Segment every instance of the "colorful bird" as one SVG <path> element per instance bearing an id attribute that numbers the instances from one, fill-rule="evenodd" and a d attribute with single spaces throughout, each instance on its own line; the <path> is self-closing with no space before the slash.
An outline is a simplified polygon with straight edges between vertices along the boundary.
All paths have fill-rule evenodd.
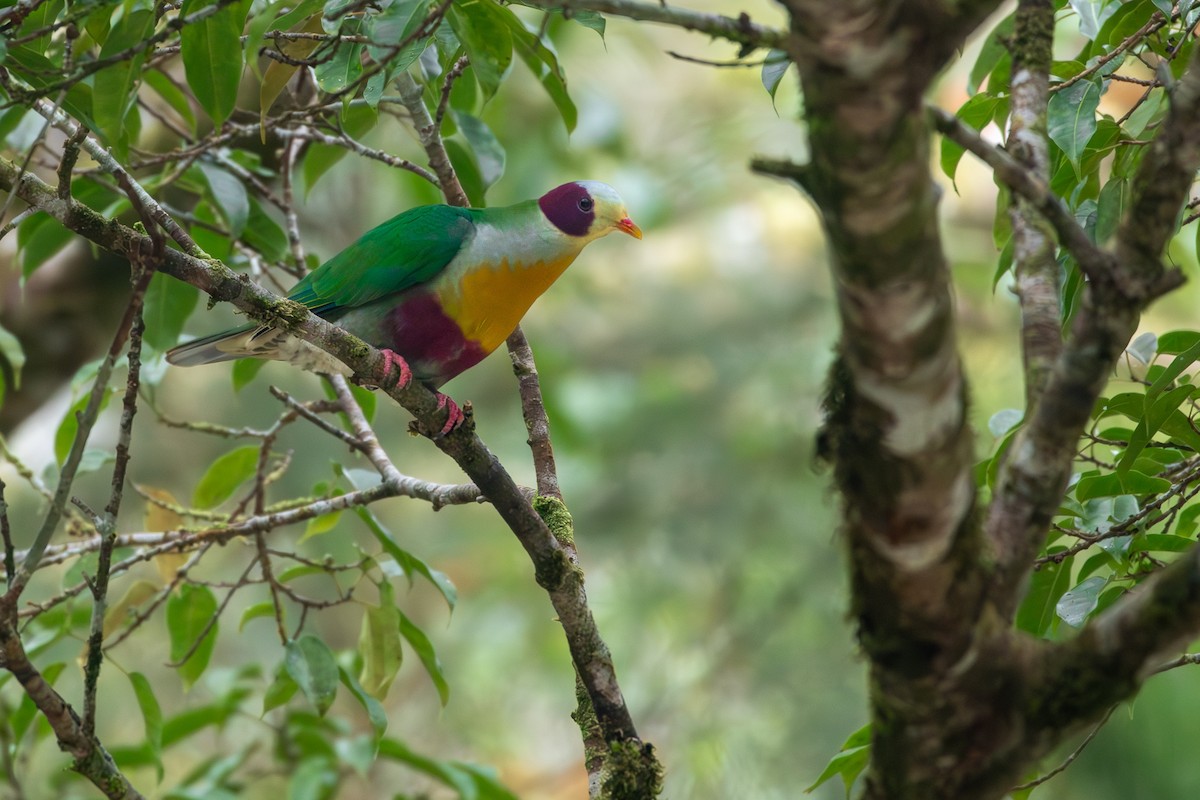
<path id="1" fill-rule="evenodd" d="M 561 185 L 537 199 L 506 207 L 480 209 L 438 205 L 420 206 L 402 213 L 371 230 L 302 279 L 287 296 L 383 351 L 389 375 L 394 364 L 399 370 L 400 385 L 415 378 L 434 390 L 486 357 L 511 334 L 532 304 L 577 257 L 586 244 L 617 230 L 641 239 L 641 229 L 631 220 L 619 195 L 608 185 L 588 180 Z M 251 324 L 178 346 L 167 353 L 167 361 L 178 366 L 193 366 L 249 357 L 282 360 L 315 372 L 351 374 L 351 370 L 330 354 L 277 328 Z M 464 417 L 453 400 L 438 392 L 439 408 L 449 408 L 444 434 L 461 424 Z"/>

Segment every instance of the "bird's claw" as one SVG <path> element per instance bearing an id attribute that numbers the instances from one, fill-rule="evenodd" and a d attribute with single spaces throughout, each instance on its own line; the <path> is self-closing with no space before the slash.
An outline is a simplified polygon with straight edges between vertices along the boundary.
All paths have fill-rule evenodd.
<path id="1" fill-rule="evenodd" d="M 446 410 L 447 418 L 443 427 L 433 438 L 441 438 L 460 427 L 466 421 L 466 416 L 453 399 L 440 392 L 435 392 L 438 410 Z"/>
<path id="2" fill-rule="evenodd" d="M 410 368 L 405 359 L 395 352 L 384 347 L 380 352 L 384 360 L 384 375 L 385 381 L 390 380 L 392 372 L 393 366 L 397 367 L 399 371 L 398 377 L 395 382 L 395 388 L 405 388 L 412 380 L 412 373 Z"/>

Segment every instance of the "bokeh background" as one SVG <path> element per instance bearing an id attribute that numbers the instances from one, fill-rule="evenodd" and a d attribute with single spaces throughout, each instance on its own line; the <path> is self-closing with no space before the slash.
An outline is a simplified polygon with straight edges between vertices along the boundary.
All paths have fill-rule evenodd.
<path id="1" fill-rule="evenodd" d="M 772 104 L 757 70 L 688 64 L 668 52 L 727 62 L 734 48 L 663 27 L 610 20 L 605 38 L 576 25 L 560 32 L 560 53 L 579 112 L 579 127 L 569 138 L 541 89 L 519 65 L 482 115 L 507 149 L 507 173 L 488 195 L 492 205 L 526 199 L 571 178 L 595 178 L 617 186 L 646 235 L 642 242 L 615 236 L 593 245 L 525 320 L 543 379 L 563 488 L 572 512 L 592 605 L 642 736 L 654 743 L 668 768 L 665 798 L 799 798 L 845 738 L 866 721 L 866 678 L 848 622 L 844 562 L 838 546 L 837 501 L 813 455 L 822 379 L 838 334 L 818 219 L 797 189 L 749 172 L 752 155 L 806 156 L 796 76 L 788 74 Z M 375 508 L 403 545 L 452 577 L 461 596 L 453 616 L 430 588 L 418 583 L 399 603 L 431 636 L 453 690 L 446 708 L 411 655 L 389 697 L 390 731 L 420 751 L 496 766 L 505 784 L 529 800 L 586 797 L 574 708 L 573 679 L 560 629 L 519 545 L 487 507 L 456 507 L 434 513 L 423 503 L 397 499 Z M 992 289 L 996 255 L 990 234 L 996 192 L 987 173 L 967 158 L 943 205 L 980 454 L 992 448 L 986 418 L 1021 402 L 1015 302 L 1004 284 Z M 1196 672 L 1184 670 L 1156 678 L 1134 704 L 1121 708 L 1076 764 L 1037 793 L 1055 799 L 1189 797 L 1200 783 L 1200 762 L 1190 756 L 1200 705 Z M 301 222 L 307 248 L 325 257 L 401 209 L 437 199 L 414 177 L 348 158 L 306 198 Z M 267 425 L 279 408 L 265 389 L 271 382 L 307 398 L 320 393 L 316 379 L 270 364 L 248 388 L 233 392 L 228 366 L 171 373 L 153 400 L 167 417 Z M 172 711 L 205 701 L 239 664 L 264 659 L 264 648 L 277 647 L 267 619 L 233 630 L 239 605 L 223 632 L 209 676 L 185 695 L 165 667 L 165 634 L 153 625 L 113 660 L 152 675 Z M 446 387 L 451 395 L 474 402 L 479 433 L 523 484 L 533 483 L 515 386 L 506 356 L 502 352 Z M 185 496 L 226 442 L 168 429 L 147 409 L 138 419 L 131 479 Z M 377 425 L 398 466 L 409 474 L 455 483 L 458 470 L 426 441 L 407 436 L 403 411 L 381 403 Z M 331 476 L 331 460 L 349 458 L 319 433 L 297 427 L 280 444 L 296 454 L 286 487 L 296 493 Z M 36 469 L 51 461 L 51 434 L 68 401 L 64 392 L 11 436 L 13 450 Z M 334 647 L 353 647 L 362 610 L 352 605 L 311 618 L 311 627 Z M 370 798 L 417 790 L 408 775 L 388 767 L 351 781 L 343 796 Z M 254 740 L 262 721 L 250 718 L 193 741 L 194 754 L 234 751 Z M 1189 286 L 1160 305 L 1144 327 L 1158 332 L 1194 324 L 1195 290 Z M 299 545 L 308 554 L 350 557 L 362 533 L 348 517 L 337 530 Z M 419 161 L 419 145 L 401 124 L 381 124 L 367 142 Z M 962 64 L 945 75 L 936 102 L 952 110 L 966 98 Z M 102 734 L 136 742 L 140 719 L 102 718 Z M 192 318 L 193 333 L 217 331 L 234 318 L 220 308 Z M 63 763 L 50 743 L 35 752 L 31 767 L 50 776 Z M 772 3 L 738 2 L 758 22 L 783 24 Z M 34 520 L 36 502 L 10 493 L 18 526 Z M 246 557 L 235 543 L 209 563 L 210 575 Z M 101 688 L 127 703 L 125 679 L 110 668 Z M 1172 254 L 1195 278 L 1195 250 L 1182 240 Z M 166 785 L 190 766 L 186 753 L 174 752 Z M 813 793 L 819 799 L 845 796 L 837 779 Z M 247 792 L 252 797 L 279 796 L 269 778 Z M 104 497 L 99 476 L 79 489 Z M 730 3 L 689 3 L 728 14 Z"/>

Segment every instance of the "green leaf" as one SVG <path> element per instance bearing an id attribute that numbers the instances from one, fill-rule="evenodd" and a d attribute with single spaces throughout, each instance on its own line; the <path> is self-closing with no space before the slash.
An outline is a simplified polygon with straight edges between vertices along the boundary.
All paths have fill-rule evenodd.
<path id="1" fill-rule="evenodd" d="M 27 5 L 28 13 L 20 15 L 16 18 L 22 20 L 14 38 L 31 37 L 29 46 L 39 51 L 45 51 L 50 44 L 54 31 L 53 24 L 58 18 L 64 7 L 63 0 L 49 0 L 49 2 L 32 4 Z M 16 6 L 11 2 L 5 2 L 4 6 Z M 13 36 L 9 32 L 6 36 Z"/>
<path id="2" fill-rule="evenodd" d="M 245 229 L 250 213 L 249 197 L 241 180 L 228 171 L 213 164 L 202 161 L 197 164 L 209 188 L 212 199 L 221 212 L 229 229 L 230 235 L 234 238 L 240 237 Z"/>
<path id="3" fill-rule="evenodd" d="M 1165 90 L 1161 87 L 1151 89 L 1147 96 L 1139 104 L 1122 126 L 1123 131 L 1128 138 L 1135 139 L 1140 136 L 1163 108 L 1163 101 L 1165 97 Z"/>
<path id="4" fill-rule="evenodd" d="M 1178 535 L 1185 536 L 1190 538 L 1195 536 L 1196 532 L 1200 529 L 1200 504 L 1193 504 L 1184 508 L 1179 515 L 1176 526 L 1176 531 Z"/>
<path id="5" fill-rule="evenodd" d="M 833 757 L 817 779 L 803 791 L 810 793 L 836 775 L 840 775 L 845 786 L 847 799 L 849 797 L 853 783 L 869 763 L 871 747 L 870 742 L 872 726 L 868 723 L 850 736 L 843 745 L 838 754 Z"/>
<path id="6" fill-rule="evenodd" d="M 242 632 L 246 624 L 251 620 L 264 617 L 274 618 L 275 614 L 275 603 L 268 601 L 251 605 L 244 610 L 239 621 L 238 629 L 239 633 Z"/>
<path id="7" fill-rule="evenodd" d="M 956 112 L 956 117 L 977 132 L 981 130 L 991 122 L 1000 102 L 999 98 L 984 94 L 977 94 L 966 101 Z M 966 152 L 962 147 L 947 137 L 942 137 L 939 162 L 943 171 L 954 183 L 958 163 Z"/>
<path id="8" fill-rule="evenodd" d="M 232 369 L 232 384 L 235 392 L 239 392 L 252 381 L 266 364 L 267 360 L 252 358 L 242 358 L 234 361 Z"/>
<path id="9" fill-rule="evenodd" d="M 367 605 L 362 621 L 358 643 L 358 649 L 363 661 L 359 679 L 365 691 L 381 700 L 385 699 L 402 663 L 402 654 L 400 634 L 401 620 L 400 613 L 395 604 L 393 591 L 390 582 L 386 580 L 379 582 L 380 606 Z"/>
<path id="10" fill-rule="evenodd" d="M 1129 471 L 1137 457 L 1158 431 L 1163 428 L 1173 414 L 1178 414 L 1180 405 L 1196 392 L 1196 387 L 1186 384 L 1159 394 L 1152 385 L 1145 398 L 1146 411 L 1140 419 L 1118 464 L 1117 471 L 1123 473 Z M 1176 361 L 1184 359 L 1182 354 Z M 1162 374 L 1167 375 L 1170 368 Z"/>
<path id="11" fill-rule="evenodd" d="M 266 260 L 274 262 L 282 260 L 289 251 L 289 243 L 286 234 L 279 223 L 264 211 L 256 198 L 250 196 L 250 212 L 246 228 L 242 237 L 245 242 L 261 253 Z"/>
<path id="12" fill-rule="evenodd" d="M 161 758 L 163 741 L 163 718 L 161 708 L 146 677 L 141 672 L 131 672 L 128 676 L 143 717 L 144 727 L 144 741 L 156 767 L 159 783 L 163 777 L 163 767 Z"/>
<path id="13" fill-rule="evenodd" d="M 274 680 L 264 693 L 263 704 L 263 715 L 268 712 L 288 702 L 295 693 L 299 687 L 286 670 L 281 668 L 277 673 Z"/>
<path id="14" fill-rule="evenodd" d="M 454 789 L 461 798 L 475 797 L 474 782 L 469 773 L 453 762 L 439 760 L 418 754 L 406 745 L 393 738 L 385 737 L 379 743 L 379 755 L 399 762 L 414 770 L 429 776 Z"/>
<path id="15" fill-rule="evenodd" d="M 233 241 L 221 230 L 221 219 L 210 201 L 202 198 L 195 206 L 192 213 L 196 221 L 189 228 L 190 234 L 203 251 L 215 259 L 228 261 L 233 250 Z"/>
<path id="16" fill-rule="evenodd" d="M 0 406 L 3 405 L 6 381 L 11 380 L 14 390 L 18 390 L 20 386 L 21 372 L 26 360 L 23 349 L 18 339 L 10 332 L 0 326 L 0 358 L 3 362 L 0 366 Z"/>
<path id="17" fill-rule="evenodd" d="M 510 9 L 504 8 L 489 0 L 461 0 L 450 7 L 446 18 L 470 59 L 471 67 L 487 101 L 494 95 L 511 66 L 513 47 L 512 25 L 510 18 L 523 27 Z"/>
<path id="18" fill-rule="evenodd" d="M 125 119 L 134 104 L 146 52 L 142 50 L 130 57 L 119 61 L 98 71 L 93 78 L 94 104 L 93 111 L 96 123 L 107 142 L 116 148 L 118 155 L 123 154 L 128 144 L 128 136 Z M 140 9 L 124 15 L 110 32 L 100 52 L 101 59 L 126 51 L 145 41 L 152 34 L 156 20 L 152 10 Z"/>
<path id="19" fill-rule="evenodd" d="M 186 25 L 180 32 L 181 53 L 189 85 L 197 100 L 218 128 L 230 116 L 236 104 L 243 65 L 241 36 L 252 0 L 241 0 L 227 6 L 196 23 Z M 215 4 L 218 0 L 184 0 L 180 13 L 185 16 L 205 7 Z"/>
<path id="20" fill-rule="evenodd" d="M 374 743 L 376 747 L 388 728 L 388 719 L 386 713 L 378 700 L 365 691 L 354 675 L 344 668 L 339 666 L 339 675 L 341 681 L 364 708 L 371 723 L 374 734 Z"/>
<path id="21" fill-rule="evenodd" d="M 399 51 L 393 53 L 392 48 L 416 34 L 428 17 L 430 0 L 396 0 L 381 13 L 368 19 L 367 28 L 371 41 L 384 43 L 389 46 L 367 45 L 367 51 L 372 59 L 383 64 L 384 68 L 369 78 L 362 92 L 363 98 L 371 109 L 376 109 L 385 90 L 395 76 L 409 68 L 425 51 L 432 39 L 432 34 L 415 38 Z M 462 81 L 463 85 L 474 85 L 469 81 Z"/>
<path id="22" fill-rule="evenodd" d="M 64 463 L 69 453 L 78 432 L 78 415 L 84 411 L 89 401 L 89 394 L 84 394 L 75 401 L 63 417 L 56 431 L 54 442 L 56 460 L 60 466 Z M 99 412 L 102 412 L 108 405 L 112 394 L 111 390 L 107 390 L 101 396 Z"/>
<path id="23" fill-rule="evenodd" d="M 1052 95 L 1047 108 L 1048 135 L 1053 142 L 1059 146 L 1078 172 L 1080 158 L 1097 125 L 1096 115 L 1101 93 L 1100 80 L 1090 79 L 1078 82 Z"/>
<path id="24" fill-rule="evenodd" d="M 1008 58 L 1009 48 L 1008 42 L 1012 35 L 1015 24 L 1015 14 L 1010 14 L 995 26 L 984 41 L 976 61 L 968 76 L 967 93 L 973 96 L 977 94 L 981 85 L 1004 59 Z M 989 81 L 988 85 L 991 94 L 997 93 L 993 88 L 993 81 Z"/>
<path id="25" fill-rule="evenodd" d="M 1131 189 L 1129 180 L 1122 178 L 1113 178 L 1108 181 L 1101 190 L 1098 201 L 1095 239 L 1097 244 L 1104 244 L 1116 231 L 1130 202 Z"/>
<path id="26" fill-rule="evenodd" d="M 350 152 L 346 147 L 316 143 L 307 148 L 302 166 L 306 198 L 318 181 L 328 170 Z M 351 137 L 357 139 L 375 127 L 379 118 L 377 111 L 368 106 L 356 105 L 344 110 L 340 119 L 342 131 Z"/>
<path id="27" fill-rule="evenodd" d="M 1116 7 L 1102 24 L 1090 47 L 1084 51 L 1089 61 L 1094 58 L 1107 54 L 1118 44 L 1133 34 L 1145 24 L 1156 10 L 1152 3 L 1144 0 L 1105 0 Z"/>
<path id="28" fill-rule="evenodd" d="M 50 60 L 40 53 L 41 48 L 35 50 L 26 45 L 10 48 L 4 65 L 35 88 L 42 88 L 60 80 L 62 76 L 62 64 Z M 62 108 L 75 119 L 83 123 L 91 130 L 98 131 L 100 127 L 92 115 L 93 105 L 93 90 L 91 85 L 84 83 L 77 83 L 68 90 L 62 102 Z M 44 4 L 44 7 L 55 5 L 53 2 Z"/>
<path id="29" fill-rule="evenodd" d="M 1052 561 L 1041 565 L 1031 575 L 1029 588 L 1018 610 L 1016 620 L 1017 628 L 1035 636 L 1046 636 L 1055 618 L 1055 611 L 1058 601 L 1070 586 L 1072 558 L 1067 558 L 1061 564 Z"/>
<path id="30" fill-rule="evenodd" d="M 39 213 L 23 221 L 17 228 L 17 243 L 21 260 L 23 278 L 28 278 L 38 269 L 72 240 L 73 234 L 51 217 Z"/>
<path id="31" fill-rule="evenodd" d="M 1189 538 L 1170 534 L 1152 534 L 1139 535 L 1130 549 L 1144 550 L 1154 552 L 1184 552 L 1190 550 L 1196 543 Z"/>
<path id="32" fill-rule="evenodd" d="M 210 509 L 227 500 L 242 483 L 254 475 L 257 468 L 260 451 L 258 447 L 248 445 L 233 450 L 221 456 L 212 463 L 195 488 L 192 501 L 195 508 Z"/>
<path id="33" fill-rule="evenodd" d="M 391 4 L 368 19 L 367 34 L 374 44 L 368 46 L 368 53 L 373 60 L 381 61 L 389 55 L 390 49 L 413 35 L 428 17 L 430 0 L 394 0 Z M 411 43 L 390 58 L 388 66 L 390 72 L 398 72 L 406 69 L 417 60 L 428 45 L 429 37 L 424 37 Z"/>
<path id="34" fill-rule="evenodd" d="M 355 512 L 363 521 L 386 552 L 391 556 L 410 578 L 415 573 L 424 576 L 442 595 L 452 612 L 457 600 L 457 591 L 450 579 L 445 574 L 431 568 L 423 561 L 400 547 L 395 543 L 390 534 L 379 522 L 370 509 L 360 506 L 355 508 Z"/>
<path id="35" fill-rule="evenodd" d="M 569 19 L 587 28 L 596 32 L 603 41 L 606 31 L 606 18 L 600 13 L 595 11 L 580 9 L 572 9 Z"/>
<path id="36" fill-rule="evenodd" d="M 505 150 L 488 126 L 480 119 L 464 112 L 451 110 L 451 114 L 459 130 L 469 145 L 479 172 L 480 180 L 485 191 L 501 179 L 505 171 L 506 155 Z"/>
<path id="37" fill-rule="evenodd" d="M 143 315 L 146 328 L 144 338 L 155 350 L 164 351 L 176 345 L 186 322 L 198 303 L 199 290 L 192 285 L 162 273 L 154 273 L 146 293 Z"/>
<path id="38" fill-rule="evenodd" d="M 504 13 L 502 20 L 511 34 L 513 45 L 518 55 L 541 84 L 558 110 L 568 133 L 573 131 L 577 122 L 577 110 L 567 91 L 566 79 L 555 54 L 536 34 L 529 30 L 519 18 L 508 9 L 501 9 Z"/>
<path id="39" fill-rule="evenodd" d="M 206 669 L 216 642 L 219 624 L 216 618 L 218 606 L 216 597 L 209 587 L 184 583 L 167 599 L 166 622 L 171 643 L 170 654 L 171 661 L 178 663 L 190 652 L 190 656 L 177 669 L 185 688 L 190 688 Z"/>
<path id="40" fill-rule="evenodd" d="M 187 96 L 167 75 L 156 69 L 148 69 L 141 75 L 144 83 L 152 88 L 187 124 L 189 132 L 196 133 L 196 119 Z"/>
<path id="41" fill-rule="evenodd" d="M 1060 619 L 1073 627 L 1079 628 L 1097 607 L 1099 596 L 1107 582 L 1106 578 L 1095 576 L 1085 580 L 1062 595 L 1056 605 L 1056 612 Z"/>
<path id="42" fill-rule="evenodd" d="M 774 103 L 778 87 L 791 64 L 787 51 L 772 49 L 768 53 L 762 64 L 761 75 L 761 81 Z"/>
<path id="43" fill-rule="evenodd" d="M 296 564 L 277 573 L 276 580 L 280 583 L 286 583 L 297 578 L 313 575 L 324 575 L 329 574 L 327 570 L 321 566 L 317 565 L 303 564 Z"/>
<path id="44" fill-rule="evenodd" d="M 1123 495 L 1141 496 L 1158 494 L 1171 488 L 1171 482 L 1163 478 L 1151 476 L 1136 470 L 1131 469 L 1127 471 L 1082 478 L 1075 487 L 1075 496 L 1079 501 L 1100 497 L 1117 497 Z"/>
<path id="45" fill-rule="evenodd" d="M 1180 376 L 1184 370 L 1200 359 L 1200 340 L 1184 351 L 1183 350 L 1159 376 L 1147 391 L 1147 396 L 1156 395 L 1161 393 L 1174 382 L 1176 378 Z M 1169 352 L 1160 348 L 1160 352 Z"/>
<path id="46" fill-rule="evenodd" d="M 315 517 L 308 520 L 304 532 L 299 541 L 303 542 L 308 539 L 330 532 L 336 528 L 342 513 L 341 509 Z"/>
<path id="47" fill-rule="evenodd" d="M 1079 29 L 1081 34 L 1090 40 L 1094 40 L 1105 22 L 1110 17 L 1121 7 L 1121 0 L 1070 0 L 1070 7 L 1076 11 L 1079 18 Z"/>
<path id="48" fill-rule="evenodd" d="M 297 639 L 289 641 L 286 647 L 285 666 L 288 674 L 322 716 L 328 711 L 336 696 L 339 679 L 338 667 L 333 654 L 325 643 L 311 634 L 305 634 Z"/>
<path id="49" fill-rule="evenodd" d="M 1164 333 L 1158 337 L 1157 352 L 1166 355 L 1177 355 L 1186 351 L 1200 343 L 1200 332 L 1188 330 L 1179 330 Z"/>
<path id="50" fill-rule="evenodd" d="M 286 800 L 330 800 L 333 796 L 339 780 L 338 769 L 329 759 L 319 757 L 304 759 L 289 778 Z"/>
<path id="51" fill-rule="evenodd" d="M 372 422 L 376 411 L 378 398 L 375 392 L 361 386 L 351 384 L 350 387 L 351 392 L 358 404 L 365 418 L 368 422 Z"/>
<path id="52" fill-rule="evenodd" d="M 402 612 L 398 612 L 399 616 L 400 632 L 409 643 L 418 656 L 437 689 L 443 707 L 448 703 L 450 688 L 443 671 L 441 663 L 431 642 L 423 631 L 418 627 Z"/>
<path id="53" fill-rule="evenodd" d="M 480 207 L 486 205 L 484 184 L 477 165 L 468 148 L 457 139 L 451 138 L 444 141 L 445 149 L 464 192 L 467 196 L 471 206 Z"/>
<path id="54" fill-rule="evenodd" d="M 363 45 L 358 43 L 343 43 L 338 44 L 331 56 L 315 66 L 314 72 L 318 85 L 323 91 L 331 93 L 341 92 L 356 82 L 363 74 L 362 58 Z"/>

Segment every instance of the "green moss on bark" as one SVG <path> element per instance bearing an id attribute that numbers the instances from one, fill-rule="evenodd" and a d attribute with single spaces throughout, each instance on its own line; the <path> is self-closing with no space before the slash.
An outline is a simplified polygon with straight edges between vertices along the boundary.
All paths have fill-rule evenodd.
<path id="1" fill-rule="evenodd" d="M 559 543 L 572 548 L 575 544 L 573 532 L 573 520 L 571 514 L 562 500 L 549 496 L 538 496 L 533 501 L 533 507 L 549 528 Z"/>
<path id="2" fill-rule="evenodd" d="M 652 800 L 662 791 L 663 767 L 654 754 L 653 746 L 634 739 L 611 744 L 601 780 L 601 797 L 605 800 Z"/>

